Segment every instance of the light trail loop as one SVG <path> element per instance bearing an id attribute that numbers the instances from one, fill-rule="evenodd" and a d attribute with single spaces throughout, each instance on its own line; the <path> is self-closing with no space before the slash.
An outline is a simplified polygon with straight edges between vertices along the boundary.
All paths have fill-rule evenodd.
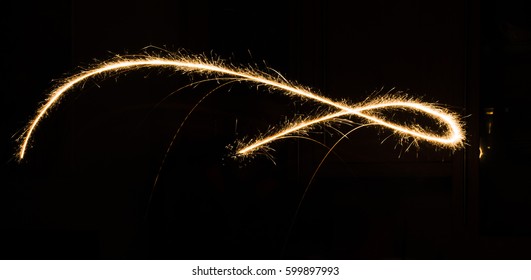
<path id="1" fill-rule="evenodd" d="M 236 156 L 245 156 L 253 153 L 266 145 L 287 135 L 296 133 L 302 130 L 320 123 L 328 122 L 336 118 L 347 116 L 356 116 L 371 124 L 378 124 L 404 136 L 431 142 L 438 145 L 451 148 L 461 147 L 465 139 L 462 126 L 457 116 L 439 107 L 426 103 L 418 102 L 401 98 L 382 98 L 367 102 L 359 106 L 349 106 L 343 103 L 336 102 L 298 86 L 293 85 L 283 79 L 265 74 L 252 69 L 242 69 L 231 66 L 225 66 L 220 62 L 210 61 L 203 57 L 184 58 L 186 57 L 168 58 L 148 55 L 129 58 L 117 57 L 119 58 L 101 64 L 66 79 L 50 92 L 44 103 L 37 111 L 33 119 L 29 122 L 25 131 L 21 138 L 18 154 L 19 161 L 24 158 L 33 134 L 40 122 L 49 111 L 66 93 L 89 79 L 102 75 L 145 68 L 161 67 L 174 69 L 178 71 L 207 75 L 226 76 L 232 76 L 241 80 L 267 86 L 288 95 L 308 99 L 337 109 L 337 111 L 311 120 L 297 122 L 287 126 L 276 133 L 266 137 L 255 139 L 249 143 L 240 145 L 236 152 Z M 414 126 L 404 126 L 395 124 L 370 113 L 370 111 L 392 107 L 421 112 L 446 126 L 446 134 L 441 136 Z"/>

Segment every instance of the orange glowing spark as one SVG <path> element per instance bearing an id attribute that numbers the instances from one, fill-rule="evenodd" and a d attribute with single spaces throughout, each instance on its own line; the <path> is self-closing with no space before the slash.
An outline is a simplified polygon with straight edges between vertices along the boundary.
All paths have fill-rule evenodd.
<path id="1" fill-rule="evenodd" d="M 267 137 L 256 139 L 246 144 L 240 144 L 236 156 L 246 156 L 272 142 L 288 135 L 293 134 L 320 123 L 328 122 L 343 116 L 356 116 L 371 124 L 378 124 L 404 136 L 427 141 L 446 147 L 455 148 L 463 145 L 464 135 L 462 126 L 457 116 L 439 107 L 424 103 L 398 98 L 382 98 L 368 102 L 358 106 L 350 106 L 344 103 L 336 102 L 282 79 L 250 69 L 243 69 L 225 65 L 218 61 L 210 61 L 203 57 L 174 57 L 170 58 L 147 55 L 128 58 L 119 57 L 113 60 L 102 63 L 91 69 L 69 77 L 52 90 L 45 102 L 38 110 L 35 116 L 29 123 L 21 139 L 21 143 L 19 147 L 18 158 L 23 160 L 34 131 L 47 113 L 67 92 L 91 78 L 103 75 L 145 68 L 159 67 L 172 68 L 178 71 L 219 76 L 231 76 L 240 80 L 267 86 L 273 89 L 279 90 L 288 95 L 296 96 L 318 102 L 337 109 L 337 111 L 311 120 L 307 120 L 292 124 L 276 133 Z M 398 108 L 422 113 L 432 118 L 446 128 L 446 134 L 441 136 L 414 126 L 399 125 L 388 121 L 375 114 L 371 114 L 371 111 L 387 108 Z"/>

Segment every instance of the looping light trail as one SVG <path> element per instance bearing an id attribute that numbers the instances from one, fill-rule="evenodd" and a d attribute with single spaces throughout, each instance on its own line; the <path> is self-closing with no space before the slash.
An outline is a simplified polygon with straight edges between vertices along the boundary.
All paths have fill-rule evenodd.
<path id="1" fill-rule="evenodd" d="M 294 123 L 267 137 L 255 139 L 249 143 L 240 145 L 236 152 L 236 156 L 246 156 L 287 135 L 296 133 L 314 125 L 327 122 L 340 117 L 349 116 L 356 116 L 371 124 L 378 124 L 404 136 L 427 141 L 442 146 L 452 148 L 462 147 L 465 138 L 461 123 L 456 115 L 434 105 L 401 98 L 383 98 L 366 102 L 362 105 L 356 106 L 350 106 L 344 103 L 336 102 L 301 87 L 292 84 L 283 79 L 262 73 L 252 69 L 242 69 L 231 66 L 227 66 L 218 61 L 210 61 L 203 57 L 183 57 L 169 58 L 145 55 L 128 58 L 119 57 L 73 76 L 66 79 L 53 90 L 30 122 L 21 138 L 18 155 L 19 160 L 24 158 L 33 134 L 40 122 L 53 106 L 68 92 L 89 79 L 103 75 L 145 68 L 161 67 L 174 69 L 178 71 L 208 75 L 225 76 L 231 76 L 240 80 L 267 86 L 273 89 L 279 90 L 285 94 L 311 100 L 334 108 L 338 111 L 309 120 Z M 387 108 L 397 108 L 422 113 L 438 122 L 447 132 L 442 136 L 413 125 L 409 126 L 396 124 L 370 112 Z"/>

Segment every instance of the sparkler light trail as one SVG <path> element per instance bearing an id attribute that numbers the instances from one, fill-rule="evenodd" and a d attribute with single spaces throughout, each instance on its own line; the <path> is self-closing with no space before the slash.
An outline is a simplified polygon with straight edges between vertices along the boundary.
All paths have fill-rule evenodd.
<path id="1" fill-rule="evenodd" d="M 184 57 L 186 56 L 168 57 L 149 55 L 141 55 L 126 57 L 120 56 L 98 65 L 91 69 L 83 71 L 66 79 L 50 92 L 48 97 L 28 125 L 22 136 L 17 156 L 21 161 L 25 155 L 35 130 L 50 109 L 54 107 L 66 93 L 79 86 L 90 79 L 145 68 L 168 68 L 185 73 L 194 73 L 216 77 L 227 76 L 238 80 L 265 86 L 288 95 L 310 100 L 334 108 L 335 112 L 302 121 L 295 122 L 271 135 L 261 138 L 257 138 L 245 143 L 238 144 L 235 156 L 247 156 L 275 141 L 289 135 L 299 133 L 315 125 L 332 121 L 342 117 L 357 117 L 369 124 L 375 124 L 387 128 L 404 137 L 411 137 L 416 140 L 424 140 L 444 147 L 457 148 L 462 146 L 465 138 L 459 117 L 439 106 L 399 97 L 386 97 L 364 102 L 354 106 L 341 102 L 336 102 L 312 92 L 308 89 L 294 84 L 282 78 L 273 76 L 250 68 L 240 68 L 230 65 L 226 65 L 218 60 L 209 60 L 203 56 Z M 446 131 L 442 136 L 416 125 L 401 125 L 388 120 L 380 115 L 377 110 L 390 109 L 394 108 L 423 114 L 433 119 Z"/>

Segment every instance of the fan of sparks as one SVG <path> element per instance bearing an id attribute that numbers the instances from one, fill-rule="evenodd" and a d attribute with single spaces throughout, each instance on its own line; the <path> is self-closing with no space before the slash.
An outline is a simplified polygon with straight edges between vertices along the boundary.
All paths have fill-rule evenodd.
<path id="1" fill-rule="evenodd" d="M 406 138 L 411 138 L 415 141 L 427 141 L 438 146 L 455 149 L 463 146 L 465 138 L 462 123 L 457 115 L 436 104 L 426 103 L 400 96 L 384 97 L 367 100 L 359 104 L 350 105 L 346 102 L 335 101 L 313 92 L 309 89 L 290 82 L 279 75 L 273 75 L 248 67 L 236 67 L 217 60 L 208 59 L 204 56 L 173 56 L 140 55 L 124 57 L 120 56 L 102 63 L 62 80 L 50 93 L 29 123 L 21 137 L 17 156 L 20 161 L 24 158 L 32 140 L 33 134 L 43 119 L 52 108 L 57 105 L 63 96 L 77 87 L 92 79 L 102 79 L 108 76 L 144 68 L 166 68 L 185 73 L 190 73 L 217 78 L 228 77 L 253 84 L 264 86 L 287 95 L 313 101 L 331 108 L 329 113 L 307 118 L 303 120 L 295 121 L 271 133 L 236 144 L 235 156 L 240 157 L 249 156 L 267 147 L 273 142 L 287 136 L 302 133 L 319 124 L 324 124 L 344 117 L 355 117 L 368 124 L 377 125 L 389 129 L 394 133 Z M 376 112 L 387 109 L 398 109 L 425 115 L 439 124 L 443 132 L 436 132 L 426 129 L 414 124 L 408 125 L 398 123 L 383 117 L 381 113 Z"/>

